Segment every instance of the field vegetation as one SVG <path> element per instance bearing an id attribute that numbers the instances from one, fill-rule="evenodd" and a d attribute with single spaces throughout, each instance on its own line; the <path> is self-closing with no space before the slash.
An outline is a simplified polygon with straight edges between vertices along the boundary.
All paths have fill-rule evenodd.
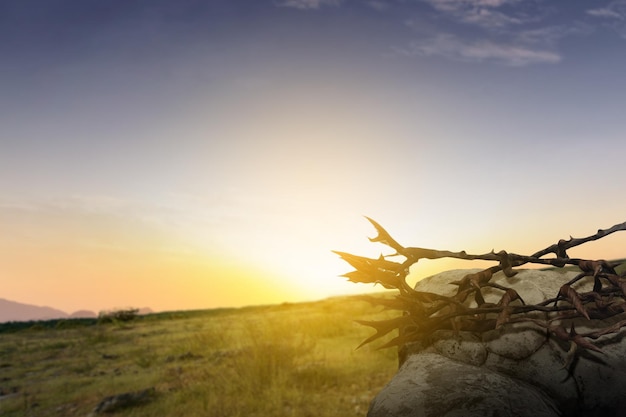
<path id="1" fill-rule="evenodd" d="M 139 404 L 115 410 L 110 415 L 141 417 L 154 416 L 218 417 L 241 416 L 365 416 L 371 398 L 391 379 L 397 368 L 397 356 L 393 349 L 378 351 L 374 345 L 356 349 L 372 330 L 356 323 L 355 319 L 369 319 L 388 314 L 352 297 L 340 297 L 317 302 L 257 307 L 164 313 L 141 316 L 129 321 L 71 320 L 0 326 L 0 415 L 7 417 L 40 416 L 89 416 L 105 397 L 150 389 L 149 398 Z"/>

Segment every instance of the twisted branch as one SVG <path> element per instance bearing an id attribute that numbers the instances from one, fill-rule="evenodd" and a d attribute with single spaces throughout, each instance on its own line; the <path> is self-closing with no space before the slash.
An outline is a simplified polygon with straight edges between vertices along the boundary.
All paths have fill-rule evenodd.
<path id="1" fill-rule="evenodd" d="M 403 311 L 403 315 L 394 319 L 371 322 L 359 322 L 375 329 L 376 333 L 364 341 L 361 346 L 389 334 L 392 330 L 399 329 L 399 334 L 380 348 L 404 345 L 410 342 L 423 340 L 437 330 L 446 330 L 484 332 L 498 328 L 508 323 L 530 322 L 544 328 L 556 338 L 571 343 L 565 366 L 571 364 L 578 348 L 602 352 L 588 339 L 596 339 L 601 336 L 619 332 L 626 324 L 625 320 L 589 333 L 578 334 L 573 326 L 568 330 L 560 324 L 551 323 L 572 319 L 603 320 L 626 312 L 626 278 L 616 273 L 615 269 L 621 262 L 570 258 L 567 253 L 569 249 L 626 229 L 626 222 L 601 230 L 588 237 L 563 239 L 529 256 L 503 251 L 478 254 L 414 247 L 405 247 L 396 241 L 385 229 L 372 219 L 367 218 L 376 229 L 378 235 L 369 241 L 385 244 L 394 250 L 394 254 L 373 259 L 335 251 L 344 260 L 356 269 L 344 275 L 352 282 L 380 284 L 389 289 L 400 291 L 394 299 L 364 297 L 369 303 L 382 305 L 386 308 Z M 517 273 L 515 268 L 526 264 L 538 264 L 562 268 L 567 265 L 577 266 L 581 271 L 576 277 L 563 285 L 554 297 L 537 304 L 527 305 L 514 289 L 490 282 L 494 274 L 501 271 L 509 278 Z M 498 264 L 475 273 L 470 273 L 454 284 L 458 285 L 457 294 L 450 296 L 415 290 L 406 282 L 410 267 L 421 259 L 439 259 L 443 258 L 492 261 Z M 484 302 L 483 291 L 487 287 L 503 292 L 498 304 Z M 578 293 L 571 285 L 585 279 L 593 280 L 593 292 Z M 534 312 L 546 313 L 546 320 L 538 320 Z M 406 258 L 400 263 L 386 259 L 399 256 Z M 466 302 L 472 296 L 477 307 L 470 307 Z M 543 257 L 553 253 L 555 257 Z"/>

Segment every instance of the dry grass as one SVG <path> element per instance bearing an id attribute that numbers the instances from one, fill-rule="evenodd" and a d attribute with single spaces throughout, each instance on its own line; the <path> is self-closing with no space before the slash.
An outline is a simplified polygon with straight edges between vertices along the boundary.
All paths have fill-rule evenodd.
<path id="1" fill-rule="evenodd" d="M 372 330 L 354 323 L 353 319 L 381 318 L 381 313 L 365 303 L 346 297 L 317 302 L 228 310 L 213 310 L 152 315 L 124 324 L 105 324 L 68 328 L 23 330 L 0 335 L 0 409 L 1 416 L 87 416 L 103 397 L 155 386 L 157 394 L 152 402 L 120 411 L 114 415 L 139 417 L 156 416 L 216 417 L 239 416 L 365 416 L 370 401 L 395 372 L 397 361 L 394 350 L 375 351 L 373 347 L 355 348 Z"/>

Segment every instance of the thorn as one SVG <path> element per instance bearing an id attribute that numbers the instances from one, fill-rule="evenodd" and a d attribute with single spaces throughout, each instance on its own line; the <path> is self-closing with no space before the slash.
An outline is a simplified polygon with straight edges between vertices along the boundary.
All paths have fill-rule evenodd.
<path id="1" fill-rule="evenodd" d="M 559 369 L 567 369 L 571 366 L 574 361 L 576 355 L 577 347 L 578 345 L 573 341 L 570 342 L 570 347 L 566 355 L 565 360 L 563 366 Z"/>

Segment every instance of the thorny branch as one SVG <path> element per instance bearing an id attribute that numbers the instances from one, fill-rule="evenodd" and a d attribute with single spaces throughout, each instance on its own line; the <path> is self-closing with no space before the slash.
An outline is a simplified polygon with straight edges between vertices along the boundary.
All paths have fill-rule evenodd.
<path id="1" fill-rule="evenodd" d="M 626 229 L 626 222 L 612 226 L 587 237 L 563 239 L 529 256 L 502 251 L 479 254 L 403 246 L 393 239 L 385 229 L 372 219 L 367 218 L 376 229 L 377 236 L 369 240 L 389 246 L 395 253 L 375 259 L 358 256 L 343 252 L 334 252 L 356 269 L 343 275 L 353 282 L 380 284 L 388 289 L 395 289 L 400 292 L 393 299 L 364 296 L 365 301 L 391 309 L 403 311 L 404 315 L 388 320 L 358 322 L 376 329 L 376 333 L 365 340 L 359 347 L 378 339 L 397 329 L 399 335 L 386 343 L 380 348 L 400 346 L 410 342 L 424 340 L 435 331 L 442 330 L 484 332 L 495 329 L 508 323 L 530 322 L 544 328 L 557 339 L 571 344 L 564 367 L 571 365 L 578 348 L 603 352 L 590 341 L 604 335 L 618 333 L 626 324 L 626 319 L 592 332 L 578 334 L 573 324 L 568 330 L 561 321 L 580 318 L 591 321 L 603 320 L 626 312 L 626 273 L 618 274 L 615 269 L 621 262 L 570 258 L 567 253 L 569 249 Z M 574 278 L 561 286 L 554 298 L 529 306 L 514 289 L 491 282 L 493 275 L 501 270 L 508 278 L 517 274 L 515 268 L 527 264 L 538 264 L 562 268 L 568 265 L 577 266 L 581 272 Z M 421 259 L 439 259 L 443 258 L 492 261 L 498 264 L 476 273 L 470 273 L 454 284 L 459 287 L 453 296 L 414 290 L 406 281 L 410 267 Z M 503 292 L 498 304 L 485 302 L 482 291 L 488 287 Z M 572 285 L 584 279 L 593 280 L 593 291 L 580 293 Z M 539 320 L 534 312 L 546 313 L 544 320 Z M 388 258 L 405 257 L 404 262 L 395 262 Z M 466 302 L 472 296 L 476 307 L 469 306 Z M 555 256 L 543 258 L 551 253 Z"/>

